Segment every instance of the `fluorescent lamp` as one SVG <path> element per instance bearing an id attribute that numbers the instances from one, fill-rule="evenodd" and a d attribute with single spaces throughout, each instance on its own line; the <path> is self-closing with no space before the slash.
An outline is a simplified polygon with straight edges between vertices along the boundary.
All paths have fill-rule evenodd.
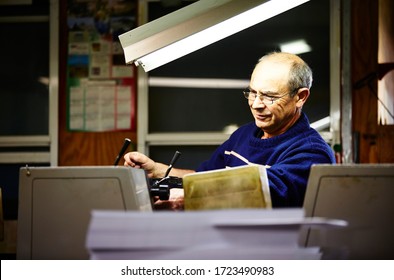
<path id="1" fill-rule="evenodd" d="M 306 2 L 310 0 L 246 0 L 200 0 L 165 16 L 129 31 L 120 35 L 119 38 L 124 51 L 125 59 L 127 64 L 134 63 L 143 67 L 146 72 L 172 61 L 215 42 L 286 11 Z"/>
<path id="2" fill-rule="evenodd" d="M 286 52 L 294 54 L 300 54 L 309 52 L 312 50 L 311 46 L 307 44 L 305 40 L 301 39 L 302 40 L 298 40 L 285 43 L 284 44 L 280 44 L 280 48 L 282 52 Z"/>
<path id="3" fill-rule="evenodd" d="M 224 79 L 202 78 L 183 78 L 161 77 L 150 77 L 148 81 L 150 87 L 170 87 L 193 88 L 217 88 L 240 89 L 245 89 L 249 83 L 249 80 L 229 79 Z"/>
<path id="4" fill-rule="evenodd" d="M 314 122 L 310 124 L 311 127 L 318 131 L 320 131 L 322 130 L 330 127 L 330 116 L 328 116 L 324 118 Z"/>

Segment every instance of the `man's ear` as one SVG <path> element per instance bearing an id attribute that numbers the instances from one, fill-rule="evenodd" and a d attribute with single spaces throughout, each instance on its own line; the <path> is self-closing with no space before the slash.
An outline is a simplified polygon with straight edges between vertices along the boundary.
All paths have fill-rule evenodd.
<path id="1" fill-rule="evenodd" d="M 302 108 L 304 104 L 308 98 L 310 94 L 310 92 L 308 88 L 302 88 L 298 90 L 297 95 L 297 101 L 296 105 L 298 108 Z"/>

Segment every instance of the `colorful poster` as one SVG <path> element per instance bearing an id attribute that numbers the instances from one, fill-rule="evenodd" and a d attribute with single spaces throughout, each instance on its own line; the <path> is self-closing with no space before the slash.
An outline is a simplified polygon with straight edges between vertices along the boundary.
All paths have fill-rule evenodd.
<path id="1" fill-rule="evenodd" d="M 134 66 L 126 65 L 122 49 L 118 37 L 121 34 L 132 29 L 136 26 L 136 1 L 130 0 L 72 0 L 68 2 L 68 73 L 68 130 L 73 131 L 102 131 L 125 130 L 135 130 L 135 91 Z"/>

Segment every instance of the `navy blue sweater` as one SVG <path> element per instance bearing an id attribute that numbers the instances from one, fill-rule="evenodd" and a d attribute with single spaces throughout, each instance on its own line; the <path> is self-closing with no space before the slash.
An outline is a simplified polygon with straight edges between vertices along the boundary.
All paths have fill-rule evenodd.
<path id="1" fill-rule="evenodd" d="M 273 207 L 302 207 L 310 169 L 312 164 L 326 163 L 335 163 L 335 159 L 334 154 L 331 148 L 324 140 L 317 131 L 310 127 L 309 121 L 306 115 L 302 112 L 302 116 L 297 121 L 289 130 L 282 134 L 268 139 L 262 139 L 259 137 L 261 130 L 252 122 L 242 126 L 233 133 L 228 140 L 223 143 L 213 154 L 210 159 L 204 162 L 198 167 L 196 171 L 204 171 L 244 165 L 248 162 L 258 164 L 271 166 L 267 170 L 272 202 Z"/>

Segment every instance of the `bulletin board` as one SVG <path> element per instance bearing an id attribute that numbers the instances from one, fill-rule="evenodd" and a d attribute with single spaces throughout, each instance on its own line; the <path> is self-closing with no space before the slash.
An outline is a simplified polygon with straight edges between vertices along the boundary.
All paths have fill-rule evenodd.
<path id="1" fill-rule="evenodd" d="M 67 127 L 69 131 L 114 131 L 127 130 L 135 131 L 136 101 L 136 87 L 135 66 L 126 65 L 122 48 L 118 39 L 119 35 L 136 27 L 137 1 L 133 0 L 72 0 L 67 2 L 68 47 L 67 68 Z"/>

